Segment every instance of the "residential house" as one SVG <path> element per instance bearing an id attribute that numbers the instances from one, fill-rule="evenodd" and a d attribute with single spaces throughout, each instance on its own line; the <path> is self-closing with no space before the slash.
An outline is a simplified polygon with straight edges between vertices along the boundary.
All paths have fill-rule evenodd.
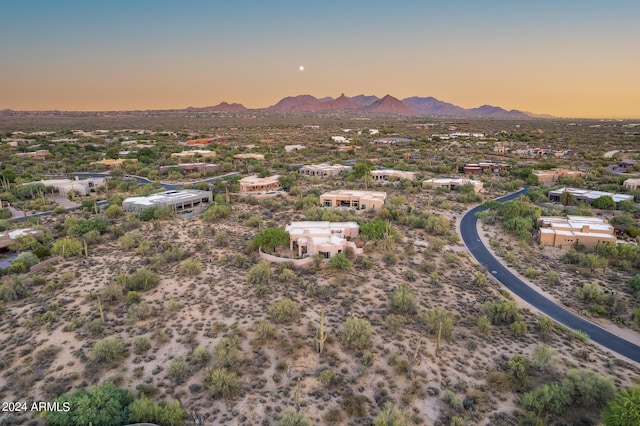
<path id="1" fill-rule="evenodd" d="M 233 156 L 234 161 L 235 160 L 241 160 L 252 159 L 256 160 L 261 161 L 265 159 L 265 156 L 262 154 L 244 153 L 242 154 L 237 154 Z"/>
<path id="2" fill-rule="evenodd" d="M 623 187 L 629 190 L 636 190 L 640 189 L 640 179 L 636 178 L 631 178 L 633 179 L 628 179 L 623 182 Z"/>
<path id="3" fill-rule="evenodd" d="M 554 202 L 560 202 L 562 195 L 566 192 L 570 193 L 575 196 L 576 200 L 585 202 L 587 204 L 592 204 L 595 199 L 604 196 L 608 196 L 612 198 L 618 209 L 620 201 L 634 201 L 634 196 L 627 194 L 618 194 L 607 192 L 573 188 L 567 187 L 553 190 L 548 193 L 549 201 Z"/>
<path id="4" fill-rule="evenodd" d="M 546 246 L 555 247 L 563 249 L 569 249 L 578 244 L 582 245 L 587 250 L 593 251 L 600 242 L 616 243 L 617 239 L 614 233 L 614 227 L 608 223 L 606 219 L 594 217 L 575 216 L 559 217 L 540 217 L 537 222 L 538 232 L 538 240 L 541 246 Z"/>
<path id="5" fill-rule="evenodd" d="M 532 172 L 538 179 L 539 183 L 546 186 L 550 186 L 559 181 L 560 178 L 565 176 L 573 178 L 581 177 L 585 175 L 585 173 L 580 171 L 571 170 L 560 168 L 552 168 L 554 169 L 542 170 L 533 170 Z"/>
<path id="6" fill-rule="evenodd" d="M 204 158 L 208 158 L 215 157 L 217 152 L 209 150 L 205 150 L 195 149 L 197 150 L 184 151 L 177 153 L 173 153 L 172 152 L 171 157 L 176 158 L 182 158 L 199 156 Z"/>
<path id="7" fill-rule="evenodd" d="M 402 179 L 406 179 L 412 181 L 415 179 L 415 172 L 404 171 L 389 169 L 379 169 L 377 170 L 372 170 L 370 173 L 373 179 L 374 183 L 384 183 L 389 182 L 390 178 Z"/>
<path id="8" fill-rule="evenodd" d="M 468 184 L 473 186 L 475 193 L 481 192 L 483 188 L 483 184 L 481 181 L 464 178 L 431 178 L 433 179 L 426 180 L 422 182 L 423 188 L 431 188 L 436 189 L 441 188 L 445 188 L 450 191 L 458 190 L 460 187 Z"/>
<path id="9" fill-rule="evenodd" d="M 120 168 L 123 164 L 128 163 L 136 163 L 139 161 L 136 159 L 103 159 L 103 160 L 91 163 L 94 164 L 101 164 L 107 167 Z"/>
<path id="10" fill-rule="evenodd" d="M 164 173 L 173 168 L 178 168 L 184 170 L 187 174 L 197 172 L 216 171 L 220 169 L 220 165 L 201 162 L 197 162 L 193 163 L 182 163 L 175 165 L 168 165 L 159 167 L 159 172 Z"/>
<path id="11" fill-rule="evenodd" d="M 303 166 L 299 170 L 299 174 L 304 176 L 317 177 L 337 176 L 344 171 L 350 171 L 354 169 L 350 166 L 342 165 L 339 164 L 331 165 L 328 163 L 320 163 L 322 164 L 308 165 Z"/>
<path id="12" fill-rule="evenodd" d="M 174 211 L 179 211 L 203 207 L 213 201 L 213 195 L 211 191 L 206 191 L 190 189 L 188 190 L 173 190 L 156 193 L 149 196 L 130 197 L 125 199 L 122 204 L 122 207 L 125 212 L 140 212 L 150 208 L 171 207 Z"/>
<path id="13" fill-rule="evenodd" d="M 351 190 L 335 190 L 322 194 L 320 197 L 320 204 L 324 207 L 345 207 L 358 210 L 371 208 L 378 209 L 383 207 L 387 197 L 386 192 Z"/>
<path id="14" fill-rule="evenodd" d="M 52 187 L 56 189 L 60 196 L 67 197 L 73 191 L 80 195 L 84 196 L 91 192 L 91 189 L 102 187 L 106 184 L 106 178 L 97 178 L 79 179 L 77 176 L 75 180 L 67 179 L 60 179 L 42 180 L 39 182 L 48 187 Z"/>
<path id="15" fill-rule="evenodd" d="M 480 175 L 486 172 L 496 173 L 496 174 L 503 170 L 510 168 L 509 164 L 490 162 L 481 162 L 479 163 L 469 163 L 465 165 L 463 170 L 465 175 Z"/>
<path id="16" fill-rule="evenodd" d="M 48 155 L 51 153 L 47 150 L 35 150 L 37 151 L 20 153 L 13 154 L 19 157 L 23 157 L 30 158 L 34 160 L 45 160 Z"/>
<path id="17" fill-rule="evenodd" d="M 268 177 L 262 178 L 255 176 L 250 176 L 240 179 L 239 183 L 240 187 L 240 192 L 246 192 L 269 191 L 276 190 L 280 189 L 279 175 L 274 175 Z"/>
<path id="18" fill-rule="evenodd" d="M 318 254 L 328 258 L 343 252 L 349 246 L 355 249 L 359 234 L 359 225 L 355 222 L 304 221 L 302 222 L 292 222 L 285 227 L 285 231 L 289 233 L 290 237 L 290 250 L 297 252 L 298 256 L 302 257 L 311 256 Z"/>

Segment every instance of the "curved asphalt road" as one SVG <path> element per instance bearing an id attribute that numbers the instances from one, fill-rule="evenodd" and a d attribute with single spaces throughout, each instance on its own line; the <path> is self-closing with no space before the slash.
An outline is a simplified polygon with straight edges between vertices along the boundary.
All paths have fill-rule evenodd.
<path id="1" fill-rule="evenodd" d="M 561 324 L 573 330 L 581 330 L 587 333 L 592 341 L 635 362 L 640 362 L 640 346 L 628 341 L 609 332 L 562 307 L 530 287 L 496 259 L 482 242 L 478 234 L 476 213 L 484 210 L 480 205 L 469 211 L 461 218 L 460 231 L 463 240 L 470 252 L 480 264 L 485 265 L 489 272 L 506 288 L 544 314 Z M 496 200 L 500 202 L 509 201 L 527 192 L 528 187 Z"/>

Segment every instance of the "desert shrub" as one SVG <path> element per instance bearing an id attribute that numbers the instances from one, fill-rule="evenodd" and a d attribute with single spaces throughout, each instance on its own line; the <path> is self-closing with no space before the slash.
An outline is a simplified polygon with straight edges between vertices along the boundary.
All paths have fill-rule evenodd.
<path id="1" fill-rule="evenodd" d="M 431 334 L 437 336 L 439 332 L 441 338 L 449 341 L 452 337 L 452 332 L 454 324 L 454 320 L 452 314 L 445 310 L 439 307 L 429 309 L 421 314 L 421 318 L 426 324 L 427 331 Z"/>
<path id="2" fill-rule="evenodd" d="M 389 328 L 393 333 L 397 332 L 403 324 L 405 320 L 405 317 L 401 315 L 391 314 L 390 314 L 386 316 L 386 323 Z"/>
<path id="3" fill-rule="evenodd" d="M 253 215 L 245 221 L 245 225 L 251 227 L 256 228 L 260 228 L 262 224 L 262 218 L 258 215 Z"/>
<path id="4" fill-rule="evenodd" d="M 203 346 L 197 346 L 193 351 L 191 355 L 190 362 L 195 365 L 199 367 L 203 367 L 209 362 L 211 358 L 211 354 L 209 352 L 208 348 Z"/>
<path id="5" fill-rule="evenodd" d="M 130 291 L 144 291 L 149 290 L 157 286 L 160 281 L 160 277 L 155 273 L 149 270 L 145 269 L 139 269 L 126 277 L 125 288 Z"/>
<path id="6" fill-rule="evenodd" d="M 325 424 L 342 424 L 344 421 L 344 416 L 342 410 L 338 407 L 332 407 L 325 412 L 322 418 Z"/>
<path id="7" fill-rule="evenodd" d="M 416 298 L 411 288 L 406 284 L 401 284 L 400 286 L 396 287 L 390 296 L 388 302 L 389 309 L 396 314 L 404 314 L 415 313 L 417 310 L 417 303 Z"/>
<path id="8" fill-rule="evenodd" d="M 219 204 L 211 204 L 207 209 L 201 216 L 202 220 L 209 223 L 216 222 L 229 216 L 231 212 L 231 207 L 226 204 Z"/>
<path id="9" fill-rule="evenodd" d="M 291 282 L 295 281 L 297 277 L 295 273 L 290 269 L 285 267 L 282 271 L 278 276 L 278 280 L 282 282 Z"/>
<path id="10" fill-rule="evenodd" d="M 589 341 L 589 335 L 585 332 L 581 330 L 573 330 L 571 333 L 571 338 L 579 341 L 585 343 Z"/>
<path id="11" fill-rule="evenodd" d="M 88 358 L 91 363 L 99 367 L 112 368 L 118 365 L 126 356 L 126 349 L 124 343 L 118 338 L 104 338 L 104 339 L 97 341 L 93 346 L 88 353 Z"/>
<path id="12" fill-rule="evenodd" d="M 218 342 L 214 348 L 214 354 L 215 364 L 217 368 L 232 369 L 238 367 L 241 361 L 242 355 L 238 345 L 238 339 L 237 335 L 232 337 L 224 337 Z"/>
<path id="13" fill-rule="evenodd" d="M 83 250 L 83 246 L 81 242 L 73 238 L 69 237 L 65 237 L 56 241 L 53 245 L 51 251 L 54 255 L 65 257 L 71 257 L 76 256 L 82 254 Z"/>
<path id="14" fill-rule="evenodd" d="M 196 258 L 191 258 L 183 260 L 180 264 L 179 269 L 180 274 L 184 276 L 196 276 L 202 272 L 202 265 L 200 259 Z"/>
<path id="15" fill-rule="evenodd" d="M 345 255 L 344 253 L 338 253 L 330 258 L 328 262 L 329 267 L 334 269 L 343 271 L 352 268 L 353 264 Z"/>
<path id="16" fill-rule="evenodd" d="M 354 394 L 349 392 L 342 398 L 341 404 L 344 410 L 348 416 L 362 418 L 367 416 L 369 401 L 365 395 L 361 394 Z"/>
<path id="17" fill-rule="evenodd" d="M 179 301 L 173 298 L 172 298 L 165 301 L 163 307 L 169 312 L 175 313 L 176 312 L 180 309 L 181 305 Z"/>
<path id="18" fill-rule="evenodd" d="M 7 302 L 23 299 L 31 294 L 31 291 L 22 278 L 16 277 L 7 282 L 0 283 L 0 301 Z"/>
<path id="19" fill-rule="evenodd" d="M 300 309 L 297 303 L 292 300 L 288 298 L 286 298 L 279 301 L 273 303 L 269 308 L 269 315 L 272 320 L 277 323 L 290 323 L 296 320 L 300 317 Z"/>
<path id="20" fill-rule="evenodd" d="M 130 250 L 137 247 L 145 238 L 138 232 L 130 232 L 118 238 L 118 243 L 121 248 L 125 250 Z"/>
<path id="21" fill-rule="evenodd" d="M 526 322 L 522 321 L 515 321 L 510 326 L 511 330 L 516 337 L 520 337 L 525 335 L 527 331 L 527 326 Z"/>
<path id="22" fill-rule="evenodd" d="M 269 263 L 265 261 L 261 261 L 254 266 L 248 271 L 247 275 L 247 279 L 249 283 L 256 284 L 270 284 L 271 271 Z"/>
<path id="23" fill-rule="evenodd" d="M 311 426 L 313 424 L 303 412 L 298 412 L 290 409 L 284 411 L 276 423 L 276 426 Z"/>
<path id="24" fill-rule="evenodd" d="M 619 391 L 609 402 L 602 414 L 603 424 L 606 426 L 621 426 L 636 425 L 640 424 L 640 388 L 634 387 L 635 388 L 626 389 Z"/>
<path id="25" fill-rule="evenodd" d="M 483 310 L 490 320 L 492 324 L 509 324 L 521 318 L 522 314 L 514 301 L 503 299 L 492 301 L 487 302 L 482 305 Z"/>
<path id="26" fill-rule="evenodd" d="M 189 369 L 186 361 L 181 357 L 176 357 L 171 361 L 167 370 L 167 377 L 172 381 L 177 384 L 183 383 L 187 374 Z"/>
<path id="27" fill-rule="evenodd" d="M 139 355 L 144 353 L 150 349 L 151 348 L 151 344 L 149 338 L 145 337 L 138 337 L 134 339 L 133 344 L 133 350 L 136 355 Z"/>
<path id="28" fill-rule="evenodd" d="M 343 327 L 342 342 L 347 349 L 363 350 L 368 348 L 371 346 L 373 334 L 371 325 L 368 320 L 350 317 L 343 322 Z"/>
<path id="29" fill-rule="evenodd" d="M 153 310 L 150 304 L 146 303 L 148 302 L 140 301 L 142 302 L 129 305 L 127 310 L 127 314 L 129 321 L 134 322 L 141 321 L 149 318 L 152 314 Z"/>
<path id="30" fill-rule="evenodd" d="M 217 398 L 221 397 L 227 399 L 234 397 L 240 391 L 240 384 L 237 376 L 235 373 L 231 372 L 224 368 L 208 369 L 205 376 L 205 385 L 211 392 L 213 397 Z"/>
<path id="31" fill-rule="evenodd" d="M 326 369 L 321 371 L 318 377 L 321 383 L 326 386 L 330 386 L 339 384 L 342 380 L 342 376 L 330 369 Z"/>
<path id="32" fill-rule="evenodd" d="M 162 426 L 178 426 L 182 425 L 187 412 L 181 407 L 179 401 L 167 402 L 162 402 L 158 405 L 143 395 L 141 398 L 136 400 L 130 405 L 131 421 L 138 423 L 153 423 Z"/>
<path id="33" fill-rule="evenodd" d="M 142 298 L 139 292 L 135 291 L 129 291 L 126 296 L 125 303 L 128 305 L 136 304 L 142 302 Z"/>
<path id="34" fill-rule="evenodd" d="M 267 320 L 257 320 L 254 324 L 256 339 L 259 343 L 263 343 L 268 340 L 274 339 L 277 335 L 277 328 Z"/>
<path id="35" fill-rule="evenodd" d="M 375 417 L 374 422 L 374 426 L 408 426 L 409 422 L 409 414 L 407 410 L 401 409 L 395 406 L 391 403 L 387 402 L 384 407 L 382 411 Z"/>
<path id="36" fill-rule="evenodd" d="M 628 282 L 629 287 L 636 292 L 640 292 L 640 274 L 635 274 Z"/>

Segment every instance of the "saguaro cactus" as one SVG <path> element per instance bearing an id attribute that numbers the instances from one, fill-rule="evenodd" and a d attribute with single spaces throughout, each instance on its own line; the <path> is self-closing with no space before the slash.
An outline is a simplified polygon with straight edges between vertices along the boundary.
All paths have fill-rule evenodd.
<path id="1" fill-rule="evenodd" d="M 325 314 L 323 309 L 320 316 L 320 325 L 317 331 L 316 338 L 315 337 L 316 345 L 316 349 L 319 353 L 322 358 L 324 350 L 324 345 L 327 339 L 327 334 L 324 330 L 324 318 Z"/>

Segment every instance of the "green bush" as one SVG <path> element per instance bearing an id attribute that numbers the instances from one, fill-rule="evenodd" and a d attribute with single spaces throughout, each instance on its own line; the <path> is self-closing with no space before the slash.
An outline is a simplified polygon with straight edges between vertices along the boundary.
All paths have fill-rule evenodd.
<path id="1" fill-rule="evenodd" d="M 344 321 L 343 326 L 342 342 L 347 349 L 358 350 L 363 350 L 371 347 L 373 334 L 371 325 L 368 320 L 350 317 Z"/>
<path id="2" fill-rule="evenodd" d="M 187 362 L 181 357 L 176 357 L 171 361 L 167 370 L 167 376 L 170 380 L 176 384 L 180 384 L 183 383 L 187 375 L 189 368 Z"/>
<path id="3" fill-rule="evenodd" d="M 401 409 L 395 406 L 391 402 L 387 402 L 385 405 L 383 410 L 375 417 L 374 422 L 374 426 L 409 426 L 409 414 L 407 410 Z"/>
<path id="4" fill-rule="evenodd" d="M 53 245 L 51 251 L 54 255 L 65 257 L 71 257 L 79 255 L 83 253 L 83 244 L 79 241 L 73 238 L 69 237 L 65 237 L 56 241 Z"/>
<path id="5" fill-rule="evenodd" d="M 146 352 L 151 348 L 151 344 L 149 338 L 145 337 L 137 337 L 133 342 L 133 347 L 134 353 L 138 355 L 142 354 Z"/>
<path id="6" fill-rule="evenodd" d="M 58 410 L 46 412 L 47 424 L 53 426 L 85 426 L 89 424 L 96 426 L 108 426 L 129 424 L 130 414 L 129 406 L 134 402 L 134 396 L 130 391 L 117 388 L 112 383 L 108 382 L 103 385 L 92 388 L 88 391 L 80 390 L 59 397 L 55 400 L 63 409 L 67 403 L 70 411 Z"/>
<path id="7" fill-rule="evenodd" d="M 240 391 L 240 384 L 236 374 L 224 368 L 219 368 L 215 369 L 211 369 L 207 370 L 205 380 L 205 386 L 211 391 L 214 398 L 221 397 L 227 399 L 233 398 Z"/>
<path id="8" fill-rule="evenodd" d="M 198 367 L 202 367 L 206 365 L 211 359 L 211 355 L 207 347 L 202 346 L 198 346 L 192 351 L 190 362 Z"/>
<path id="9" fill-rule="evenodd" d="M 140 269 L 126 276 L 125 285 L 125 289 L 131 291 L 145 291 L 154 288 L 158 285 L 160 281 L 160 277 L 155 273 L 146 269 Z"/>
<path id="10" fill-rule="evenodd" d="M 482 305 L 483 310 L 490 320 L 492 324 L 509 324 L 521 318 L 522 314 L 514 301 L 503 299 L 487 302 Z"/>
<path id="11" fill-rule="evenodd" d="M 328 262 L 329 267 L 334 269 L 343 271 L 352 268 L 353 264 L 345 255 L 344 253 L 338 253 L 330 258 Z"/>
<path id="12" fill-rule="evenodd" d="M 416 298 L 411 288 L 406 284 L 401 284 L 400 286 L 396 287 L 390 296 L 388 302 L 389 309 L 396 314 L 408 314 L 417 312 L 417 303 Z"/>
<path id="13" fill-rule="evenodd" d="M 626 389 L 619 391 L 609 402 L 602 414 L 602 418 L 604 426 L 619 426 L 640 425 L 640 388 L 634 387 L 635 388 Z"/>
<path id="14" fill-rule="evenodd" d="M 180 263 L 179 270 L 180 274 L 184 276 L 194 276 L 199 275 L 202 271 L 202 266 L 201 261 L 197 258 L 190 258 L 184 260 Z"/>
<path id="15" fill-rule="evenodd" d="M 123 342 L 118 338 L 106 338 L 96 342 L 88 353 L 88 358 L 90 362 L 99 367 L 109 368 L 113 368 L 119 364 L 126 356 L 126 348 Z"/>
<path id="16" fill-rule="evenodd" d="M 276 423 L 276 426 L 312 426 L 312 423 L 304 413 L 295 411 L 289 409 L 284 411 Z"/>
<path id="17" fill-rule="evenodd" d="M 211 204 L 205 212 L 201 216 L 202 220 L 209 223 L 218 221 L 229 216 L 231 212 L 231 207 L 226 204 Z"/>
<path id="18" fill-rule="evenodd" d="M 256 284 L 269 284 L 271 276 L 271 271 L 269 263 L 265 261 L 261 261 L 250 269 L 247 274 L 247 279 L 249 283 Z"/>
<path id="19" fill-rule="evenodd" d="M 238 339 L 237 335 L 232 337 L 224 337 L 218 342 L 214 348 L 215 367 L 227 369 L 233 369 L 239 366 L 242 358 L 242 354 L 238 345 Z"/>
<path id="20" fill-rule="evenodd" d="M 300 318 L 300 309 L 297 303 L 290 299 L 286 298 L 279 301 L 273 303 L 269 308 L 269 315 L 272 320 L 277 323 L 290 323 Z"/>
<path id="21" fill-rule="evenodd" d="M 449 341 L 452 337 L 452 332 L 454 324 L 454 320 L 452 314 L 445 310 L 439 307 L 429 309 L 421 314 L 421 318 L 426 324 L 427 329 L 430 334 L 436 336 L 439 332 L 441 338 Z"/>
<path id="22" fill-rule="evenodd" d="M 141 398 L 134 401 L 129 408 L 132 422 L 141 423 L 153 423 L 162 426 L 181 426 L 187 413 L 180 405 L 179 401 L 167 402 L 162 402 L 158 405 L 143 395 Z"/>

